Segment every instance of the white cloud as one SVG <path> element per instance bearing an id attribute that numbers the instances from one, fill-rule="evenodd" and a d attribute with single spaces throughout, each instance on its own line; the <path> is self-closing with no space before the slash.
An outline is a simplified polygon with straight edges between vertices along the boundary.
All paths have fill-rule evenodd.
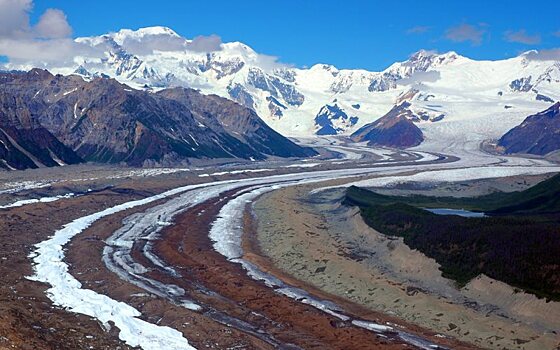
<path id="1" fill-rule="evenodd" d="M 560 61 L 560 48 L 556 48 L 554 49 L 548 49 L 536 51 L 536 50 L 531 51 L 527 53 L 526 52 L 525 58 L 526 57 L 531 60 L 544 61 Z"/>
<path id="2" fill-rule="evenodd" d="M 188 50 L 198 52 L 212 52 L 221 50 L 222 41 L 219 35 L 212 34 L 208 36 L 198 36 L 193 39 L 188 45 Z"/>
<path id="3" fill-rule="evenodd" d="M 31 0 L 0 0 L 0 38 L 11 37 L 21 37 L 27 35 L 30 29 L 29 22 L 29 13 L 31 10 L 33 5 Z"/>
<path id="4" fill-rule="evenodd" d="M 48 67 L 61 67 L 69 63 L 73 62 L 76 56 L 96 56 L 95 50 L 88 46 L 74 42 L 71 38 L 62 38 L 60 39 L 41 40 L 25 39 L 0 39 L 0 55 L 8 56 L 9 62 L 8 67 L 25 66 Z"/>
<path id="5" fill-rule="evenodd" d="M 457 26 L 449 28 L 446 32 L 445 35 L 446 38 L 454 42 L 470 42 L 474 45 L 479 45 L 483 42 L 484 35 L 486 32 L 482 25 L 461 24 Z"/>
<path id="6" fill-rule="evenodd" d="M 49 69 L 62 68 L 85 62 L 90 66 L 101 63 L 109 44 L 103 41 L 96 44 L 88 40 L 76 41 L 71 38 L 72 30 L 63 11 L 56 9 L 49 9 L 42 13 L 37 23 L 30 23 L 30 14 L 33 8 L 33 0 L 0 0 L 0 57 L 8 57 L 8 62 L 0 62 L 0 66 L 6 69 L 25 69 L 33 67 L 41 67 Z M 203 53 L 221 51 L 224 45 L 219 35 L 198 36 L 190 41 L 176 35 L 154 33 L 144 35 L 137 38 L 133 36 L 125 37 L 121 43 L 124 49 L 129 53 L 141 56 L 149 54 L 155 51 L 177 51 L 184 50 Z M 255 63 L 267 71 L 291 66 L 279 62 L 277 57 L 259 54 L 251 55 Z"/>
<path id="7" fill-rule="evenodd" d="M 255 64 L 266 72 L 270 72 L 279 69 L 292 68 L 293 66 L 292 64 L 284 63 L 277 61 L 280 59 L 276 56 L 273 56 L 264 54 L 258 54 L 255 58 Z"/>
<path id="8" fill-rule="evenodd" d="M 9 61 L 7 67 L 19 65 L 36 66 L 58 66 L 72 61 L 74 57 L 92 51 L 92 49 L 73 41 L 70 37 L 72 30 L 63 12 L 57 9 L 48 9 L 41 16 L 36 25 L 30 25 L 30 13 L 33 7 L 33 0 L 0 0 L 0 56 L 6 56 Z"/>
<path id="9" fill-rule="evenodd" d="M 425 33 L 431 29 L 432 28 L 428 26 L 424 26 L 418 25 L 420 26 L 415 26 L 410 28 L 405 32 L 408 34 L 421 34 Z"/>
<path id="10" fill-rule="evenodd" d="M 415 71 L 410 77 L 401 79 L 397 81 L 398 84 L 405 85 L 411 85 L 429 82 L 435 82 L 439 80 L 441 76 L 440 72 L 436 71 Z"/>
<path id="11" fill-rule="evenodd" d="M 72 29 L 67 21 L 66 15 L 61 10 L 55 9 L 47 9 L 44 14 L 40 17 L 39 21 L 34 28 L 36 33 L 38 37 L 43 38 L 53 39 L 69 37 L 72 33 Z"/>
<path id="12" fill-rule="evenodd" d="M 529 35 L 523 28 L 522 30 L 516 31 L 508 31 L 504 33 L 504 37 L 506 41 L 510 42 L 519 43 L 530 45 L 538 44 L 541 42 L 541 38 L 539 34 L 531 35 Z"/>
<path id="13" fill-rule="evenodd" d="M 155 51 L 178 51 L 185 50 L 187 46 L 186 40 L 180 37 L 163 35 L 147 35 L 140 39 L 138 38 L 126 38 L 122 43 L 123 48 L 125 48 L 127 52 L 137 55 L 144 55 L 153 53 Z"/>

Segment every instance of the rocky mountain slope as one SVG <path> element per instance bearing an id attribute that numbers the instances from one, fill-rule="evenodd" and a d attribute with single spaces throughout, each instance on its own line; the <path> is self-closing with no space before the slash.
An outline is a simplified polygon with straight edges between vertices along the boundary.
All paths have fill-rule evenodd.
<path id="1" fill-rule="evenodd" d="M 133 89 L 112 79 L 98 77 L 87 81 L 77 75 L 64 76 L 51 74 L 46 70 L 34 69 L 28 72 L 10 73 L 0 73 L 1 129 L 0 138 L 5 146 L 0 155 L 6 167 L 22 168 L 88 161 L 117 163 L 122 162 L 132 165 L 175 163 L 184 161 L 190 158 L 228 158 L 263 159 L 269 156 L 290 157 L 303 157 L 315 154 L 313 150 L 299 147 L 270 128 L 251 110 L 229 100 L 216 96 L 207 96 L 190 89 L 176 88 L 155 93 Z"/>
<path id="2" fill-rule="evenodd" d="M 19 93 L 10 93 L 11 90 L 25 91 L 25 86 L 13 85 L 14 81 L 23 78 L 20 74 L 7 74 L 0 74 L 0 168 L 13 170 L 78 163 L 83 160 L 70 148 L 61 143 L 53 134 L 40 124 L 34 111 L 44 107 L 42 102 Z M 45 72 L 37 70 L 34 74 L 26 76 L 26 84 L 33 85 L 45 78 Z"/>
<path id="3" fill-rule="evenodd" d="M 560 102 L 556 102 L 554 105 L 547 109 L 534 115 L 529 116 L 519 125 L 512 129 L 500 138 L 497 145 L 506 153 L 518 153 L 544 155 L 555 151 L 560 150 Z"/>
<path id="4" fill-rule="evenodd" d="M 356 142 L 360 142 L 367 141 L 368 145 L 383 146 L 401 148 L 413 147 L 418 145 L 423 141 L 424 137 L 421 130 L 413 123 L 420 118 L 412 112 L 410 108 L 410 103 L 403 101 L 400 105 L 396 106 L 384 116 L 373 122 L 362 127 L 351 135 L 351 139 Z"/>
<path id="5" fill-rule="evenodd" d="M 182 37 L 167 27 L 150 27 L 137 30 L 124 29 L 118 32 L 94 37 L 77 38 L 76 42 L 91 49 L 89 56 L 76 57 L 73 64 L 63 67 L 52 67 L 56 72 L 65 74 L 76 73 L 88 79 L 107 75 L 138 88 L 155 90 L 179 86 L 195 88 L 207 94 L 213 94 L 232 99 L 256 111 L 267 124 L 284 135 L 305 136 L 320 134 L 349 134 L 384 115 L 405 98 L 420 117 L 415 122 L 423 131 L 428 142 L 437 142 L 446 137 L 452 139 L 462 135 L 472 138 L 496 138 L 521 121 L 523 117 L 547 108 L 554 101 L 560 99 L 560 62 L 551 55 L 534 51 L 526 52 L 516 57 L 497 61 L 477 61 L 462 56 L 454 52 L 440 53 L 420 51 L 380 72 L 352 69 L 339 69 L 329 64 L 318 64 L 308 68 L 296 68 L 282 64 L 270 57 L 256 52 L 245 44 L 237 42 L 224 43 L 202 48 L 196 42 Z M 23 68 L 7 64 L 10 69 Z"/>

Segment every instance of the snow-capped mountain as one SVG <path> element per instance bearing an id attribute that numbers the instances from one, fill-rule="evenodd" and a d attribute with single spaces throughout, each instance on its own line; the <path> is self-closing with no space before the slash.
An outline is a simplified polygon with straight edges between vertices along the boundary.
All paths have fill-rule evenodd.
<path id="1" fill-rule="evenodd" d="M 275 59 L 258 53 L 243 43 L 201 42 L 197 39 L 189 40 L 166 27 L 150 27 L 133 31 L 127 29 L 101 36 L 77 38 L 77 42 L 92 48 L 92 56 L 75 58 L 73 66 L 52 68 L 53 72 L 65 74 L 75 73 L 85 77 L 108 76 L 136 87 L 155 91 L 166 87 L 185 86 L 197 89 L 206 94 L 215 94 L 232 99 L 256 111 L 261 118 L 277 131 L 288 136 L 308 136 L 316 134 L 350 134 L 364 125 L 376 120 L 404 101 L 409 103 L 417 124 L 424 132 L 427 140 L 441 137 L 442 130 L 496 137 L 519 123 L 525 116 L 545 109 L 560 98 L 560 62 L 551 60 L 535 51 L 530 51 L 513 58 L 496 61 L 476 61 L 452 52 L 441 54 L 421 50 L 404 61 L 395 63 L 381 72 L 341 69 L 325 64 L 317 64 L 309 68 L 296 68 L 278 63 Z M 467 126 L 464 122 L 473 119 L 478 121 Z"/>

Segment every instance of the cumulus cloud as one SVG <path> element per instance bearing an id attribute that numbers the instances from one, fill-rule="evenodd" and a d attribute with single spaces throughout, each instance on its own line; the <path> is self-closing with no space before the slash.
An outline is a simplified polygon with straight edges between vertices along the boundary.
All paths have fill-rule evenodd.
<path id="1" fill-rule="evenodd" d="M 187 49 L 187 41 L 183 38 L 174 36 L 162 35 L 149 35 L 143 37 L 141 40 L 136 38 L 126 38 L 121 45 L 129 52 L 133 54 L 140 55 L 150 54 L 156 51 L 179 51 Z"/>
<path id="2" fill-rule="evenodd" d="M 279 57 L 270 55 L 262 54 L 258 53 L 254 63 L 267 72 L 271 72 L 275 70 L 280 69 L 293 68 L 294 66 L 293 64 L 285 63 L 279 61 Z"/>
<path id="3" fill-rule="evenodd" d="M 9 62 L 9 66 L 18 67 L 16 66 L 45 67 L 61 67 L 73 62 L 77 56 L 87 56 L 91 57 L 100 55 L 101 53 L 88 46 L 74 42 L 73 40 L 66 38 L 61 39 L 41 40 L 32 40 L 0 39 L 0 55 L 8 56 Z"/>
<path id="4" fill-rule="evenodd" d="M 29 13 L 31 10 L 33 5 L 31 0 L 0 0 L 0 38 L 11 37 L 23 37 L 30 31 L 29 18 Z"/>
<path id="5" fill-rule="evenodd" d="M 68 37 L 72 34 L 72 29 L 67 21 L 66 15 L 61 10 L 55 9 L 47 9 L 44 14 L 40 17 L 39 22 L 36 24 L 35 29 L 38 37 L 42 38 L 55 39 Z"/>
<path id="6" fill-rule="evenodd" d="M 415 26 L 410 28 L 405 32 L 408 34 L 421 34 L 426 32 L 430 30 L 431 27 L 427 26 Z"/>
<path id="7" fill-rule="evenodd" d="M 212 34 L 208 36 L 197 36 L 188 44 L 187 49 L 191 51 L 200 52 L 212 52 L 221 50 L 222 41 L 219 35 Z"/>
<path id="8" fill-rule="evenodd" d="M 446 32 L 445 35 L 446 38 L 454 42 L 471 42 L 472 45 L 480 45 L 484 38 L 486 31 L 483 25 L 478 25 L 462 24 L 457 26 L 449 28 Z"/>
<path id="9" fill-rule="evenodd" d="M 418 84 L 425 83 L 435 82 L 439 80 L 441 76 L 440 72 L 436 71 L 417 71 L 410 76 L 411 77 L 401 79 L 397 81 L 398 84 L 403 85 L 414 85 Z"/>
<path id="10" fill-rule="evenodd" d="M 127 51 L 133 54 L 140 55 L 150 54 L 156 51 L 179 51 L 186 50 L 194 52 L 199 52 L 203 53 L 219 51 L 222 49 L 222 41 L 220 37 L 214 34 L 207 36 L 197 36 L 191 42 L 179 36 L 173 36 L 162 34 L 153 34 L 151 35 L 145 35 L 140 38 L 132 36 L 124 39 L 122 45 Z"/>
<path id="11" fill-rule="evenodd" d="M 75 56 L 91 52 L 92 49 L 73 41 L 70 37 L 72 30 L 67 21 L 66 15 L 61 11 L 56 9 L 47 9 L 40 17 L 36 25 L 30 25 L 30 12 L 34 6 L 32 0 L 0 0 L 0 55 L 8 58 L 8 66 L 22 65 L 37 66 L 43 66 L 57 64 L 63 64 L 73 60 Z"/>
<path id="12" fill-rule="evenodd" d="M 525 55 L 526 58 L 531 60 L 544 61 L 560 61 L 560 48 L 556 48 L 554 49 L 540 50 L 538 51 L 534 50 L 527 53 Z"/>
<path id="13" fill-rule="evenodd" d="M 107 41 L 101 41 L 97 42 L 85 39 L 76 42 L 71 36 L 72 29 L 64 12 L 57 9 L 49 9 L 43 12 L 36 23 L 30 23 L 30 15 L 33 8 L 33 0 L 0 0 L 0 67 L 7 69 L 27 69 L 33 67 L 43 67 L 49 69 L 64 68 L 77 64 L 85 64 L 89 67 L 93 67 L 103 64 L 106 50 L 110 49 L 111 42 Z M 170 35 L 158 33 L 148 34 L 141 36 L 123 36 L 121 44 L 127 52 L 140 56 L 152 53 L 156 51 L 179 51 L 184 50 L 203 53 L 220 51 L 224 48 L 221 38 L 217 35 L 199 36 L 189 41 L 177 35 Z M 290 66 L 279 62 L 277 57 L 259 54 L 251 58 L 266 71 Z"/>
<path id="14" fill-rule="evenodd" d="M 533 35 L 529 35 L 524 29 L 522 29 L 518 31 L 508 31 L 504 33 L 504 37 L 506 41 L 510 42 L 519 43 L 530 45 L 532 45 L 537 44 L 541 42 L 541 37 L 537 34 Z"/>

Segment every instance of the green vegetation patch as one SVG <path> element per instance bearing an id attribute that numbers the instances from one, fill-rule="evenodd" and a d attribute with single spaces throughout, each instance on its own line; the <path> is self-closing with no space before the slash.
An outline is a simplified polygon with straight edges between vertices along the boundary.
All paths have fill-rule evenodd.
<path id="1" fill-rule="evenodd" d="M 560 211 L 559 207 L 560 191 L 560 174 L 525 191 L 510 193 L 498 193 L 486 196 L 470 198 L 440 198 L 425 196 L 413 196 L 407 197 L 387 196 L 352 186 L 347 190 L 344 203 L 360 207 L 362 217 L 369 226 L 384 234 L 403 238 L 407 245 L 436 260 L 440 265 L 443 276 L 456 281 L 459 286 L 463 286 L 476 276 L 483 274 L 547 299 L 560 301 Z M 470 218 L 453 215 L 437 215 L 421 208 L 461 208 L 487 212 L 488 217 Z"/>

